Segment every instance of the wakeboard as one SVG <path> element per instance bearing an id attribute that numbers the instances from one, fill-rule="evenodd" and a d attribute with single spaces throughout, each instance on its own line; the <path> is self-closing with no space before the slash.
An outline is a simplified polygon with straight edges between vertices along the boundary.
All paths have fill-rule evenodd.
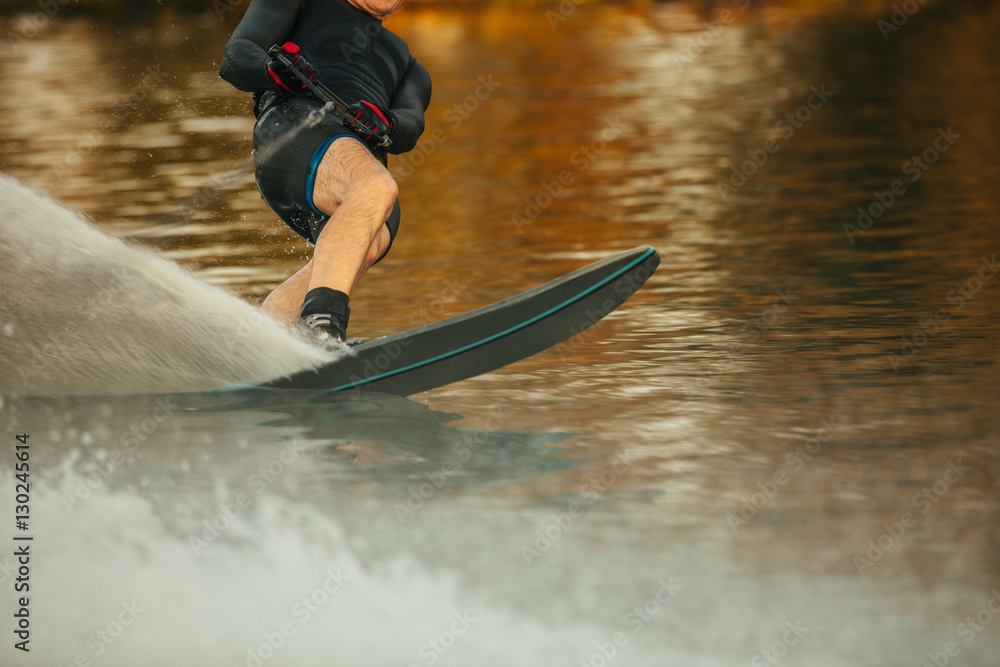
<path id="1" fill-rule="evenodd" d="M 266 387 L 340 391 L 367 391 L 408 396 L 492 371 L 528 357 L 565 341 L 589 327 L 624 303 L 652 274 L 661 260 L 653 247 L 640 247 L 611 256 L 520 294 L 464 314 L 363 343 L 353 348 L 354 354 L 313 370 L 305 371 L 267 383 Z"/>

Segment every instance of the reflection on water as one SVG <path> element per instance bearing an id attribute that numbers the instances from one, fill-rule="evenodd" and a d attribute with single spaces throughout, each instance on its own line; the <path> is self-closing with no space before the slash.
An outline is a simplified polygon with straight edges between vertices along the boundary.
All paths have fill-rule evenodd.
<path id="1" fill-rule="evenodd" d="M 578 9 L 553 30 L 541 12 L 408 10 L 392 21 L 434 76 L 435 96 L 419 155 L 391 162 L 402 190 L 403 228 L 391 255 L 359 287 L 355 319 L 359 335 L 379 335 L 495 301 L 619 249 L 650 243 L 664 258 L 660 270 L 627 305 L 581 338 L 505 370 L 408 400 L 261 392 L 177 396 L 178 408 L 71 514 L 63 502 L 98 459 L 112 457 L 132 428 L 151 418 L 157 399 L 23 399 L 3 405 L 4 429 L 32 432 L 37 455 L 37 653 L 15 664 L 69 663 L 81 651 L 96 659 L 86 639 L 134 598 L 147 610 L 100 658 L 105 663 L 245 664 L 285 621 L 294 631 L 264 664 L 328 664 L 331 651 L 345 665 L 764 664 L 843 665 L 917 665 L 956 642 L 955 665 L 995 665 L 1000 629 L 987 605 L 1000 584 L 998 565 L 997 338 L 1000 292 L 991 264 L 998 249 L 999 11 L 991 3 L 928 3 L 886 42 L 875 25 L 882 12 L 753 7 L 708 39 L 702 17 L 679 3 L 642 11 Z M 232 25 L 176 18 L 135 32 L 127 60 L 108 55 L 117 28 L 66 18 L 37 39 L 22 63 L 3 62 L 2 169 L 99 219 L 103 228 L 159 248 L 210 280 L 254 300 L 301 264 L 307 250 L 267 212 L 244 171 L 251 125 L 248 100 L 219 82 L 213 69 Z M 844 230 L 899 180 L 906 188 L 853 244 Z M 293 605 L 318 591 L 337 566 L 351 577 L 304 621 Z M 959 137 L 914 179 L 905 166 L 949 129 Z M 168 73 L 132 111 L 114 111 L 156 66 Z M 793 123 L 780 121 L 809 105 L 814 87 L 831 94 Z M 229 521 L 225 510 L 242 492 L 252 501 Z M 81 144 L 94 129 L 103 133 L 91 149 Z M 744 182 L 730 180 L 754 155 Z M 205 521 L 227 527 L 213 541 Z M 12 506 L 9 474 L 0 505 Z"/>

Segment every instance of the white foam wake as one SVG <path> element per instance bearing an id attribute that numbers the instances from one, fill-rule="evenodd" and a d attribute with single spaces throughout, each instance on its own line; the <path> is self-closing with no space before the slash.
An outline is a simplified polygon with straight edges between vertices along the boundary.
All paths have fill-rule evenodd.
<path id="1" fill-rule="evenodd" d="M 252 382 L 283 376 L 330 360 L 334 357 L 302 342 L 256 308 L 200 280 L 171 261 L 103 234 L 76 214 L 13 179 L 0 174 L 0 394 L 9 395 L 153 393 L 200 391 L 235 383 Z"/>

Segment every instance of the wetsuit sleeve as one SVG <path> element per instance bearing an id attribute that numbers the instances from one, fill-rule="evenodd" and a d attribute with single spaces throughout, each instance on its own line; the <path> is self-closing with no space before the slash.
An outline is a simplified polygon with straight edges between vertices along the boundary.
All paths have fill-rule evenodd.
<path id="1" fill-rule="evenodd" d="M 404 153 L 413 149 L 425 127 L 424 114 L 429 104 L 431 96 L 431 79 L 427 70 L 413 58 L 390 103 L 390 109 L 396 121 L 396 125 L 391 137 L 393 143 L 388 152 L 394 154 Z"/>
<path id="2" fill-rule="evenodd" d="M 269 59 L 267 51 L 273 44 L 283 44 L 292 31 L 303 0 L 252 0 L 244 16 L 225 47 L 219 76 L 240 90 L 247 92 L 259 92 L 272 87 L 266 70 Z"/>

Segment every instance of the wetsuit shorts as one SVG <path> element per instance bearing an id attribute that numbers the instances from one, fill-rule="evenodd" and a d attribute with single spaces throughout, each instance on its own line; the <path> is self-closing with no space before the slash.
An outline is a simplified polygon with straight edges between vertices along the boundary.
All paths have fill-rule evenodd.
<path id="1" fill-rule="evenodd" d="M 264 201 L 291 229 L 304 238 L 315 243 L 330 217 L 314 207 L 313 200 L 313 186 L 320 161 L 332 142 L 339 137 L 348 137 L 363 143 L 361 139 L 347 130 L 338 117 L 331 113 L 326 114 L 318 123 L 310 127 L 310 114 L 314 118 L 321 113 L 322 103 L 317 100 L 299 97 L 287 97 L 268 106 L 258 118 L 253 137 L 256 181 Z M 400 219 L 400 208 L 398 198 L 386 223 L 390 234 L 390 243 L 379 260 L 387 253 L 398 230 Z M 387 153 L 364 144 L 383 165 L 387 166 Z"/>

